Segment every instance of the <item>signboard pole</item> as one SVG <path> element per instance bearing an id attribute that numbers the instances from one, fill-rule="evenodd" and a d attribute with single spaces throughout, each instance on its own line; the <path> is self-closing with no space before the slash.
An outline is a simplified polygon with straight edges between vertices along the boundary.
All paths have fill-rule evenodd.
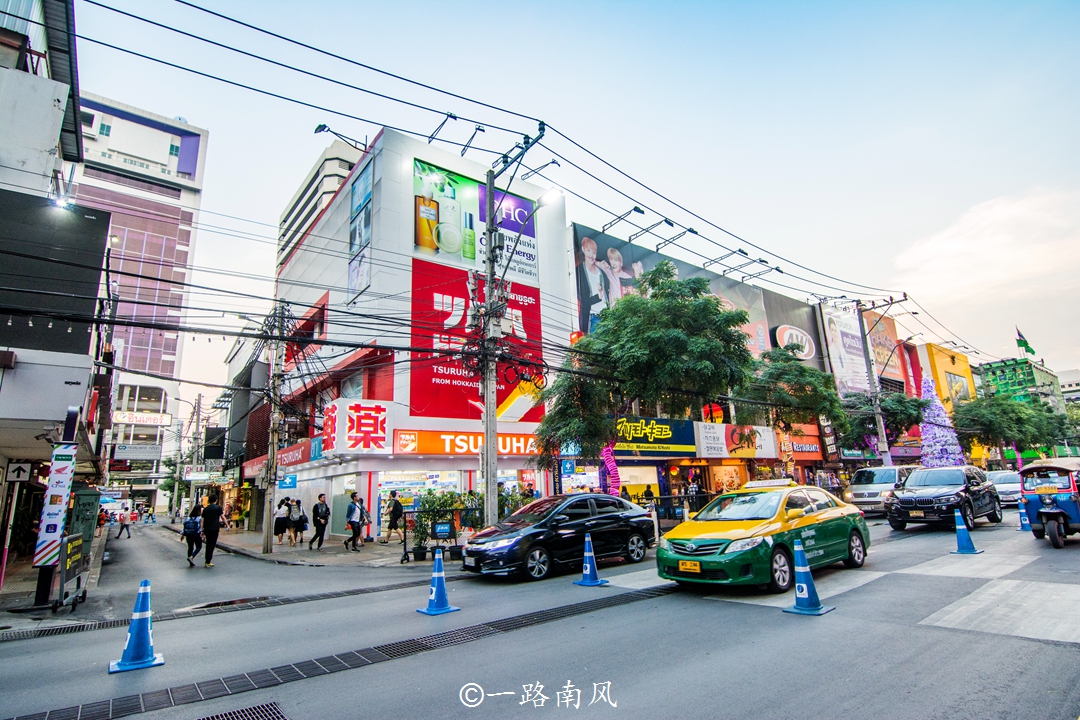
<path id="1" fill-rule="evenodd" d="M 863 343 L 863 351 L 869 385 L 869 390 L 873 405 L 878 435 L 877 445 L 878 453 L 884 466 L 893 466 L 888 444 L 880 402 L 880 390 L 877 375 L 873 368 L 870 355 L 870 340 L 866 328 L 861 300 L 856 300 L 856 312 Z"/>
<path id="2" fill-rule="evenodd" d="M 283 360 L 284 308 L 279 302 L 275 308 L 271 334 L 278 337 L 270 344 L 271 360 L 269 395 L 271 406 L 267 460 L 265 468 L 266 480 L 265 501 L 263 519 L 263 554 L 273 554 L 273 524 L 275 493 L 277 482 L 278 431 L 282 418 L 279 403 Z"/>
<path id="3" fill-rule="evenodd" d="M 495 214 L 495 171 L 489 169 L 486 176 L 486 221 L 485 238 L 487 246 L 486 263 L 485 305 L 483 321 L 484 343 L 484 363 L 482 380 L 484 443 L 482 455 L 482 473 L 484 480 L 484 526 L 492 526 L 498 522 L 498 479 L 497 462 L 498 454 L 497 431 L 497 367 L 495 359 L 501 333 L 496 303 L 498 292 L 495 286 L 496 265 L 501 237 L 497 230 Z"/>
<path id="4" fill-rule="evenodd" d="M 60 556 L 61 544 L 64 534 L 78 448 L 76 438 L 80 407 L 68 407 L 62 441 L 55 445 L 51 460 L 49 482 L 44 500 L 33 561 L 33 566 L 39 569 L 34 605 L 40 607 L 49 606 L 55 573 Z"/>

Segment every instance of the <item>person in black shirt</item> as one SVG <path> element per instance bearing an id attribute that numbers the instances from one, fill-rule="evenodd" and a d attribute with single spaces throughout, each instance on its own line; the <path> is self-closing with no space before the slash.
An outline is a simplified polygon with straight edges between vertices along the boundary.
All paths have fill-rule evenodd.
<path id="1" fill-rule="evenodd" d="M 309 543 L 309 551 L 318 540 L 318 549 L 321 550 L 324 539 L 324 535 L 331 513 L 330 509 L 326 502 L 326 495 L 322 492 L 318 497 L 318 502 L 312 507 L 312 520 L 314 524 L 314 534 Z"/>
<path id="2" fill-rule="evenodd" d="M 402 530 L 398 525 L 402 522 L 403 512 L 403 507 L 401 503 L 398 499 L 396 490 L 391 490 L 387 504 L 387 512 L 389 516 L 389 523 L 385 533 L 384 539 L 380 541 L 380 544 L 388 544 L 391 533 L 395 531 L 400 539 L 400 543 L 403 544 L 405 540 Z"/>
<path id="3" fill-rule="evenodd" d="M 222 507 L 217 504 L 219 498 L 215 495 L 209 495 L 209 503 L 204 509 L 202 515 L 202 531 L 205 542 L 205 567 L 213 567 L 212 558 L 218 539 L 223 511 Z"/>

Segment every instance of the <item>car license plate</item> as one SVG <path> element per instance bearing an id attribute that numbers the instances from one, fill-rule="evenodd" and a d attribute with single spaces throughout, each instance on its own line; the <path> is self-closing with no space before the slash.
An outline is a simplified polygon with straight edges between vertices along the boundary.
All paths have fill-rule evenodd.
<path id="1" fill-rule="evenodd" d="M 909 513 L 909 517 L 918 517 L 920 518 L 925 517 L 925 512 L 920 510 L 910 510 Z"/>
<path id="2" fill-rule="evenodd" d="M 473 557 L 466 556 L 463 558 L 465 567 L 474 567 L 476 564 L 476 559 L 477 558 Z"/>
<path id="3" fill-rule="evenodd" d="M 1036 494 L 1055 494 L 1059 491 L 1056 485 L 1052 485 L 1050 486 L 1040 486 L 1035 489 Z"/>
<path id="4" fill-rule="evenodd" d="M 699 561 L 690 561 L 680 560 L 678 564 L 678 569 L 681 571 L 686 572 L 701 573 L 701 566 Z"/>

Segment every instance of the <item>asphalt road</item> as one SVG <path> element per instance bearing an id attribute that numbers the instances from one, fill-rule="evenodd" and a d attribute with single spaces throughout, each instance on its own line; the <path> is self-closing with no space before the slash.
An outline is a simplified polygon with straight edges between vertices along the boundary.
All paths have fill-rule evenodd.
<path id="1" fill-rule="evenodd" d="M 680 590 L 579 614 L 525 627 L 447 640 L 451 645 L 250 692 L 143 713 L 135 717 L 195 719 L 275 701 L 290 720 L 364 716 L 384 718 L 475 718 L 538 717 L 553 714 L 699 718 L 1074 718 L 1080 713 L 1080 540 L 1059 551 L 1016 530 L 1015 512 L 999 527 L 981 523 L 973 536 L 983 555 L 955 557 L 953 533 L 923 527 L 896 534 L 881 524 L 871 528 L 876 541 L 862 571 L 835 566 L 815 573 L 819 594 L 837 610 L 817 618 L 781 613 L 780 606 L 793 600 L 748 589 Z M 430 635 L 657 586 L 650 560 L 641 565 L 610 564 L 600 570 L 613 584 L 600 588 L 578 588 L 566 574 L 536 584 L 475 577 L 448 583 L 450 601 L 463 611 L 432 618 L 414 612 L 426 604 L 427 588 L 417 587 L 155 623 L 155 649 L 165 655 L 165 666 L 108 676 L 107 663 L 121 656 L 125 627 L 0 643 L 0 717 L 23 715 L 171 688 Z M 275 565 L 223 554 L 212 569 L 187 569 L 179 543 L 160 530 L 143 528 L 131 542 L 109 542 L 113 561 L 104 568 L 97 599 L 86 607 L 86 616 L 122 617 L 129 613 L 139 579 L 152 578 L 156 613 L 210 601 L 269 595 L 282 596 L 382 585 L 423 578 L 417 568 L 312 568 Z M 570 682 L 582 692 L 579 708 L 557 707 L 558 691 Z M 487 696 L 477 707 L 465 707 L 459 693 L 468 682 L 482 686 Z M 525 685 L 543 685 L 544 704 L 521 703 Z M 610 701 L 593 700 L 606 682 Z"/>

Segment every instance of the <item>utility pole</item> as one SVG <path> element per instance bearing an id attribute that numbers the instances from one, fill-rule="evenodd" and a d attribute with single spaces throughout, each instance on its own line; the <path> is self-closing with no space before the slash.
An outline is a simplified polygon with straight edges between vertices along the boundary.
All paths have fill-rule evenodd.
<path id="1" fill-rule="evenodd" d="M 194 434 L 193 441 L 195 444 L 192 450 L 192 465 L 199 465 L 201 458 L 201 412 L 202 394 L 199 392 L 194 408 L 195 419 L 194 426 Z M 194 479 L 189 475 L 188 490 L 189 505 L 193 506 L 194 502 Z"/>
<path id="2" fill-rule="evenodd" d="M 855 304 L 863 347 L 864 358 L 869 385 L 869 391 L 873 406 L 877 428 L 877 450 L 884 466 L 892 466 L 893 464 L 888 444 L 880 402 L 880 388 L 877 375 L 873 368 L 870 352 L 870 340 L 866 329 L 861 300 L 856 300 Z"/>
<path id="3" fill-rule="evenodd" d="M 266 484 L 263 523 L 263 554 L 273 554 L 273 520 L 276 484 L 277 480 L 277 455 L 279 439 L 279 430 L 282 420 L 280 405 L 281 384 L 283 372 L 284 305 L 279 302 L 274 309 L 268 334 L 273 338 L 269 343 L 270 353 L 269 401 L 271 406 L 267 458 L 265 469 Z"/>

